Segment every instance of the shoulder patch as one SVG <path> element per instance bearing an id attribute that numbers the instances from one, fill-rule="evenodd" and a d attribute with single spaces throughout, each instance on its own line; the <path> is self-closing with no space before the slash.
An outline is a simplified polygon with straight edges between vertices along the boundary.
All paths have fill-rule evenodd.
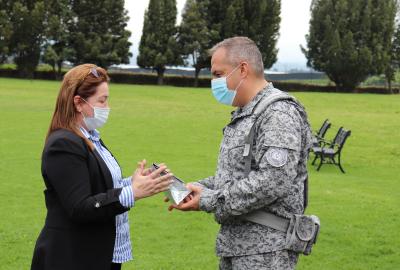
<path id="1" fill-rule="evenodd" d="M 287 162 L 288 158 L 288 152 L 286 149 L 280 148 L 275 148 L 271 147 L 267 150 L 266 155 L 267 162 L 272 166 L 275 167 L 280 167 L 284 166 Z"/>

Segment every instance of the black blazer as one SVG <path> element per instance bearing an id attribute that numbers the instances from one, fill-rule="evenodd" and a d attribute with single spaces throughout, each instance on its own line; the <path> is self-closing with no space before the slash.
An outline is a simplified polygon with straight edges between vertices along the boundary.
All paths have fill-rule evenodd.
<path id="1" fill-rule="evenodd" d="M 115 241 L 116 230 L 115 225 L 115 216 L 128 210 L 121 205 L 118 199 L 121 189 L 113 189 L 112 177 L 106 165 L 97 151 L 92 151 L 88 148 L 83 139 L 72 132 L 61 128 L 50 135 L 44 149 L 42 157 L 42 173 L 46 188 L 44 192 L 47 210 L 45 224 L 37 240 L 32 261 L 31 270 L 106 270 L 110 269 Z"/>

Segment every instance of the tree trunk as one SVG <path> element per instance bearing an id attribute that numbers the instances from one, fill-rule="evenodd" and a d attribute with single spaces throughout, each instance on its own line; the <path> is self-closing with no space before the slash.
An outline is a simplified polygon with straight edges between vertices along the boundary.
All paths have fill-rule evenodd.
<path id="1" fill-rule="evenodd" d="M 195 67 L 195 74 L 194 87 L 198 87 L 198 84 L 199 74 L 201 70 L 201 68 L 197 67 Z"/>
<path id="2" fill-rule="evenodd" d="M 360 79 L 353 76 L 341 74 L 336 74 L 330 73 L 332 74 L 327 73 L 327 74 L 330 79 L 330 80 L 334 82 L 336 86 L 336 92 L 355 92 L 356 89 L 363 80 Z"/>
<path id="3" fill-rule="evenodd" d="M 386 71 L 385 73 L 386 83 L 387 88 L 390 94 L 392 94 L 394 93 L 392 87 L 392 83 L 395 79 L 395 72 L 390 66 Z"/>
<path id="4" fill-rule="evenodd" d="M 63 61 L 58 61 L 57 64 L 57 79 L 59 79 L 63 76 L 61 76 L 62 70 L 62 65 Z"/>
<path id="5" fill-rule="evenodd" d="M 335 82 L 336 86 L 336 92 L 345 93 L 343 92 L 351 93 L 355 92 L 356 89 L 359 84 L 349 82 L 345 82 L 339 81 L 340 82 Z"/>
<path id="6" fill-rule="evenodd" d="M 389 78 L 387 78 L 387 82 L 388 88 L 390 94 L 393 94 L 392 84 L 392 80 Z"/>
<path id="7" fill-rule="evenodd" d="M 159 85 L 163 85 L 163 80 L 165 69 L 166 68 L 159 68 L 161 69 L 157 69 L 157 76 L 158 74 L 157 83 Z"/>
<path id="8" fill-rule="evenodd" d="M 17 65 L 17 67 L 18 73 L 21 78 L 34 79 L 34 70 L 32 70 L 32 68 Z"/>
<path id="9" fill-rule="evenodd" d="M 54 78 L 55 79 L 57 79 L 56 66 L 55 62 L 52 66 L 51 64 L 52 68 L 52 70 Z"/>
<path id="10" fill-rule="evenodd" d="M 38 64 L 40 55 L 38 54 L 26 52 L 21 52 L 14 60 L 15 64 L 17 65 L 17 69 L 19 73 L 22 78 L 26 78 L 33 79 L 34 77 L 34 73 Z"/>

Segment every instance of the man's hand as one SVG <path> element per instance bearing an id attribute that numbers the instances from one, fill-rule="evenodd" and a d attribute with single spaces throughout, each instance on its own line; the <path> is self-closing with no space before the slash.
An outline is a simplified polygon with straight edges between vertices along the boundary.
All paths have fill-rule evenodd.
<path id="1" fill-rule="evenodd" d="M 173 204 L 168 207 L 168 211 L 172 211 L 174 208 L 182 211 L 197 211 L 199 210 L 199 206 L 200 196 L 202 191 L 202 187 L 190 183 L 186 186 L 191 192 L 179 205 Z M 164 200 L 167 202 L 168 200 L 169 199 Z"/>

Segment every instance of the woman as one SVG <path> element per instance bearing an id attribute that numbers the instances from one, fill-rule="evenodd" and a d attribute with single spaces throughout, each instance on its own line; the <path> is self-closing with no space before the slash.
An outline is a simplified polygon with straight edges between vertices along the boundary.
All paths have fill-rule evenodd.
<path id="1" fill-rule="evenodd" d="M 107 120 L 110 109 L 108 105 L 109 90 L 108 86 L 109 78 L 105 70 L 92 64 L 84 64 L 71 69 L 65 76 L 58 96 L 42 156 L 42 173 L 46 188 L 44 192 L 47 210 L 46 220 L 35 246 L 31 270 L 72 270 L 88 269 L 100 270 L 121 269 L 121 263 L 132 259 L 127 211 L 132 207 L 137 200 L 165 191 L 171 183 L 172 174 L 160 176 L 161 171 L 168 169 L 164 166 L 153 172 L 145 168 L 145 161 L 138 162 L 138 167 L 131 177 L 123 179 L 119 165 L 100 138 L 97 129 L 101 127 Z"/>

